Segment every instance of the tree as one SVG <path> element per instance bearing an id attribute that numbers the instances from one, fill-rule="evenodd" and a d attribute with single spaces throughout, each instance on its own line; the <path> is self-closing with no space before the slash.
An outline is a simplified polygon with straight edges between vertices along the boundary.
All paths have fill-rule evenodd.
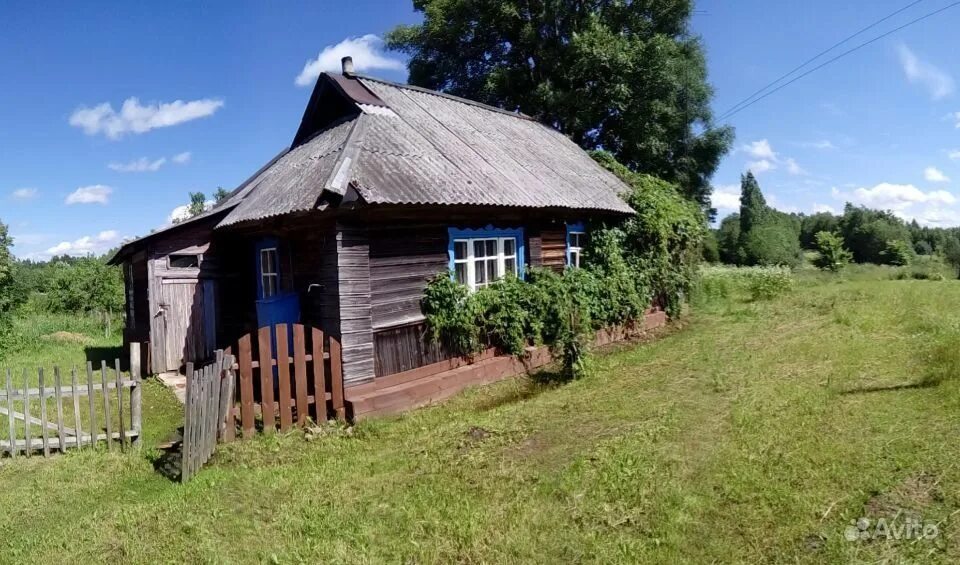
<path id="1" fill-rule="evenodd" d="M 884 264 L 899 266 L 905 266 L 910 264 L 913 258 L 914 251 L 908 242 L 901 240 L 891 240 L 887 242 L 885 249 L 880 253 Z"/>
<path id="2" fill-rule="evenodd" d="M 0 358 L 2 358 L 12 339 L 12 312 L 17 304 L 17 294 L 15 293 L 13 272 L 14 262 L 10 248 L 13 244 L 13 240 L 9 235 L 7 226 L 0 221 Z"/>
<path id="3" fill-rule="evenodd" d="M 960 278 L 960 240 L 956 237 L 949 237 L 943 247 L 943 252 L 945 260 L 956 269 L 958 270 L 958 278 Z"/>
<path id="4" fill-rule="evenodd" d="M 751 231 L 755 225 L 759 224 L 762 218 L 769 210 L 768 206 L 757 181 L 751 170 L 741 176 L 740 219 L 740 230 L 743 235 Z"/>
<path id="5" fill-rule="evenodd" d="M 585 149 L 604 148 L 630 169 L 652 175 L 680 186 L 683 194 L 709 209 L 710 179 L 733 140 L 731 127 L 714 127 L 710 103 L 714 92 L 708 83 L 704 51 L 700 40 L 688 30 L 693 0 L 591 0 L 572 2 L 565 0 L 413 0 L 414 9 L 423 14 L 423 23 L 396 27 L 386 35 L 387 47 L 409 54 L 409 82 L 526 114 L 563 132 Z"/>
<path id="6" fill-rule="evenodd" d="M 839 222 L 839 218 L 833 214 L 826 212 L 821 212 L 812 215 L 801 217 L 800 241 L 801 247 L 805 249 L 816 249 L 817 245 L 816 236 L 821 232 L 827 232 L 832 233 L 836 232 Z"/>
<path id="7" fill-rule="evenodd" d="M 723 219 L 717 232 L 718 249 L 720 261 L 727 264 L 738 264 L 742 263 L 740 249 L 740 217 L 739 213 L 733 213 Z"/>
<path id="8" fill-rule="evenodd" d="M 218 187 L 216 191 L 213 196 L 215 203 L 219 203 L 225 199 L 230 196 L 230 192 L 226 190 L 222 187 Z"/>
<path id="9" fill-rule="evenodd" d="M 888 247 L 888 242 L 901 241 L 912 247 L 912 242 L 909 229 L 903 221 L 891 212 L 873 210 L 863 207 L 859 207 L 847 203 L 838 225 L 839 232 L 843 239 L 845 247 L 852 252 L 854 260 L 859 263 L 889 263 L 889 255 L 885 253 Z"/>
<path id="10" fill-rule="evenodd" d="M 200 192 L 189 192 L 190 200 L 188 211 L 190 217 L 195 217 L 203 213 L 206 209 L 206 197 L 204 193 Z"/>
<path id="11" fill-rule="evenodd" d="M 702 247 L 702 260 L 708 263 L 716 263 L 720 262 L 720 257 L 717 236 L 717 230 L 710 229 L 705 234 Z"/>
<path id="12" fill-rule="evenodd" d="M 818 268 L 835 272 L 840 271 L 852 259 L 852 255 L 848 250 L 843 247 L 843 241 L 838 235 L 825 231 L 821 231 L 816 234 L 815 239 L 815 243 L 819 256 L 815 259 L 814 263 Z"/>
<path id="13" fill-rule="evenodd" d="M 789 215 L 773 209 L 768 206 L 753 172 L 747 172 L 741 179 L 741 205 L 739 217 L 740 229 L 738 247 L 738 264 L 759 265 L 783 265 L 794 266 L 800 263 L 801 256 L 799 241 L 800 226 L 797 219 Z"/>

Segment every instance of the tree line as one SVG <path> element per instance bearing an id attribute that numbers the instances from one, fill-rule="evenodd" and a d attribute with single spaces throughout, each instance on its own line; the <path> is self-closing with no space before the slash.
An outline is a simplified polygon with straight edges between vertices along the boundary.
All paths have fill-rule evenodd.
<path id="1" fill-rule="evenodd" d="M 960 271 L 960 228 L 938 228 L 922 226 L 915 220 L 906 222 L 891 211 L 877 210 L 846 203 L 842 214 L 823 212 L 812 214 L 785 213 L 774 209 L 767 204 L 755 176 L 749 171 L 741 177 L 740 211 L 723 218 L 718 228 L 713 230 L 704 247 L 704 260 L 739 265 L 774 265 L 797 266 L 802 262 L 804 250 L 819 251 L 818 266 L 835 271 L 847 262 L 882 264 L 904 266 L 923 256 L 937 256 Z"/>

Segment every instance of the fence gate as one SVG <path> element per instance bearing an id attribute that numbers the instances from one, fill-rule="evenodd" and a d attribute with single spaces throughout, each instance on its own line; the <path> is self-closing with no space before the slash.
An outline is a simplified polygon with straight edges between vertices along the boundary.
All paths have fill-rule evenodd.
<path id="1" fill-rule="evenodd" d="M 219 437 L 224 435 L 227 414 L 234 394 L 233 357 L 217 350 L 217 361 L 195 371 L 192 363 L 187 364 L 187 379 L 184 428 L 182 446 L 181 481 L 186 482 L 212 457 Z"/>
<path id="2" fill-rule="evenodd" d="M 0 384 L 0 435 L 6 435 L 6 439 L 0 441 L 0 449 L 11 457 L 22 455 L 29 457 L 38 453 L 46 456 L 72 448 L 81 449 L 104 442 L 109 449 L 139 445 L 142 426 L 142 390 L 138 364 L 134 365 L 130 375 L 125 378 L 120 368 L 120 361 L 116 360 L 111 368 L 103 361 L 97 370 L 89 361 L 83 371 L 74 366 L 67 374 L 55 366 L 51 374 L 39 368 L 36 373 L 25 371 L 19 376 L 9 369 L 1 373 L 6 380 Z"/>
<path id="3" fill-rule="evenodd" d="M 299 324 L 277 324 L 243 336 L 234 348 L 216 352 L 216 361 L 199 369 L 188 363 L 184 430 L 182 448 L 181 481 L 186 482 L 212 457 L 218 441 L 228 442 L 235 439 L 239 428 L 244 438 L 254 437 L 259 429 L 266 433 L 288 430 L 296 426 L 304 426 L 311 421 L 325 421 L 332 414 L 341 419 L 345 418 L 341 349 L 339 341 L 314 328 L 307 328 Z"/>

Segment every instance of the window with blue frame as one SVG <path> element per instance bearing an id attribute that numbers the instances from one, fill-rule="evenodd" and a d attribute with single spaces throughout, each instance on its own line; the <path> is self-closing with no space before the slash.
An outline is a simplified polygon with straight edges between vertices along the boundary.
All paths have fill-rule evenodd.
<path id="1" fill-rule="evenodd" d="M 522 228 L 501 229 L 489 226 L 479 229 L 466 229 L 448 228 L 449 240 L 448 249 L 451 271 L 456 281 L 467 286 L 473 291 L 487 286 L 507 275 L 513 275 L 523 279 L 524 273 L 524 240 Z"/>
<path id="2" fill-rule="evenodd" d="M 576 268 L 580 267 L 581 257 L 583 249 L 586 243 L 586 236 L 584 224 L 581 222 L 566 225 L 567 239 L 567 265 Z"/>

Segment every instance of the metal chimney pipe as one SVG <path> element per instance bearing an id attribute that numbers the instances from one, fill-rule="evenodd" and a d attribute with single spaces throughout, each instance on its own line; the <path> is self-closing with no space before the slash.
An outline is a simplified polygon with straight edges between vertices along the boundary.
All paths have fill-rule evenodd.
<path id="1" fill-rule="evenodd" d="M 342 74 L 346 76 L 353 75 L 354 73 L 354 65 L 353 60 L 351 56 L 346 56 L 341 59 L 342 67 Z"/>

